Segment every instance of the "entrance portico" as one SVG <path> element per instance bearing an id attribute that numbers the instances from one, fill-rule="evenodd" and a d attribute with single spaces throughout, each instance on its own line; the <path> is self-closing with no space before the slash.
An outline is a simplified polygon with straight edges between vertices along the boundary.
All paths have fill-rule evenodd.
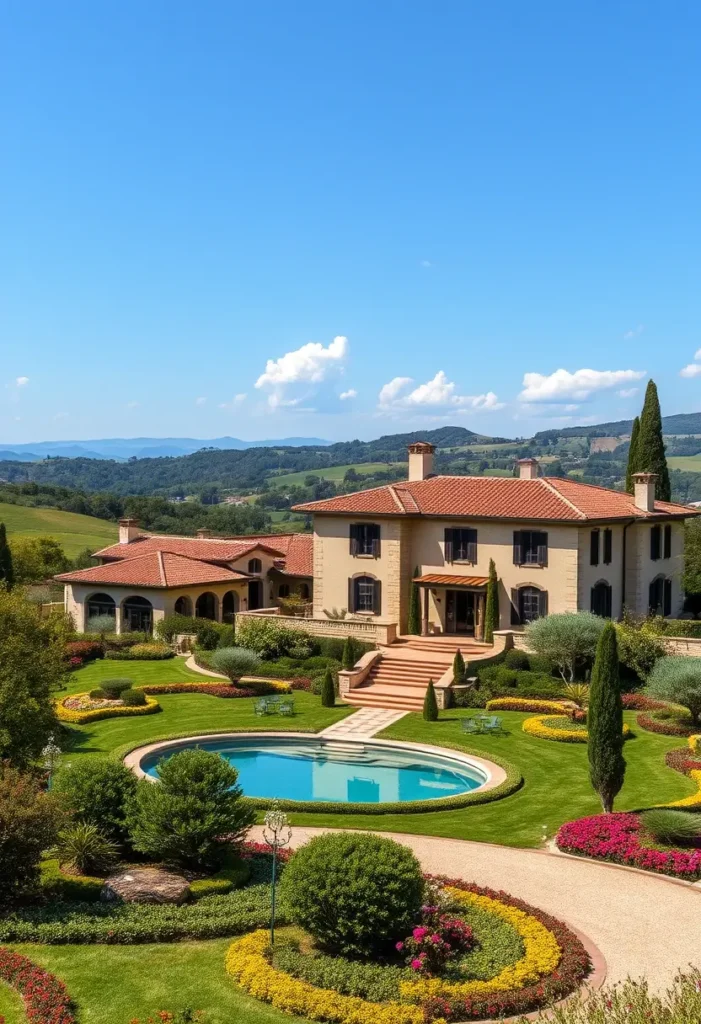
<path id="1" fill-rule="evenodd" d="M 442 633 L 472 636 L 477 640 L 482 640 L 484 633 L 484 615 L 487 583 L 488 579 L 484 577 L 437 574 L 426 574 L 413 579 L 421 590 L 422 606 L 421 636 L 429 635 L 430 607 L 432 597 L 440 622 Z"/>

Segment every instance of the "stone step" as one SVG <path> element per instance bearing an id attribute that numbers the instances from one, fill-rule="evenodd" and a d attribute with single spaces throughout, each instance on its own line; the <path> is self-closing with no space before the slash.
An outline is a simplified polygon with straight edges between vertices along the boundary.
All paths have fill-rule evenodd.
<path id="1" fill-rule="evenodd" d="M 401 710 L 415 711 L 423 709 L 423 697 L 412 697 L 374 692 L 373 687 L 363 687 L 352 691 L 348 696 L 344 698 L 346 702 L 354 706 L 367 707 L 378 707 Z"/>

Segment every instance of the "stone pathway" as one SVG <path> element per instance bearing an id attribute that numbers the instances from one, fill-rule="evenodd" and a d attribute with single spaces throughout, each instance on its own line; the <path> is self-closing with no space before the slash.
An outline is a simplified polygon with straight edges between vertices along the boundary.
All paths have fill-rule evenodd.
<path id="1" fill-rule="evenodd" d="M 371 707 L 360 709 L 344 719 L 335 723 L 319 733 L 320 736 L 326 737 L 360 739 L 372 737 L 405 716 L 408 712 Z"/>
<path id="2" fill-rule="evenodd" d="M 691 963 L 701 966 L 701 888 L 659 876 L 577 858 L 551 854 L 544 850 L 518 849 L 459 840 L 399 834 L 382 833 L 413 849 L 426 871 L 460 878 L 509 892 L 567 922 L 590 939 L 605 957 L 608 983 L 646 976 L 652 991 L 663 992 L 678 971 Z M 328 829 L 295 827 L 292 813 L 293 847 Z M 261 828 L 255 826 L 251 834 L 258 839 Z M 504 803 L 504 815 L 508 818 L 508 807 Z"/>

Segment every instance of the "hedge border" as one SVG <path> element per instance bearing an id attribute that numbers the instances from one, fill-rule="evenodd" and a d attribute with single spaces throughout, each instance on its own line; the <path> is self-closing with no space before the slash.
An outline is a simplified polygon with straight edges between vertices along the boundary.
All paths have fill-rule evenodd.
<path id="1" fill-rule="evenodd" d="M 688 737 L 692 736 L 698 727 L 693 725 L 690 720 L 687 726 L 680 722 L 673 722 L 669 720 L 659 720 L 654 717 L 654 710 L 651 713 L 643 712 L 638 715 L 636 719 L 637 725 L 642 729 L 646 731 L 658 734 L 671 736 Z"/>

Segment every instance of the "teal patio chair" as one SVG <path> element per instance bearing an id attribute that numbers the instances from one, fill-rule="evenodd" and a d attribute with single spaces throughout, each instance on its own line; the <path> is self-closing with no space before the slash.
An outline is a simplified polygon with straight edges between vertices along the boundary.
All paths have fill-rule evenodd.
<path id="1" fill-rule="evenodd" d="M 481 732 L 480 723 L 473 717 L 462 719 L 462 732 L 469 734 L 476 734 Z"/>
<path id="2" fill-rule="evenodd" d="M 295 714 L 294 701 L 290 700 L 282 700 L 277 703 L 277 711 L 282 716 L 292 716 Z"/>
<path id="3" fill-rule="evenodd" d="M 254 711 L 256 715 L 261 716 L 267 715 L 269 712 L 269 708 L 267 699 L 263 698 L 259 698 L 256 702 L 254 706 Z"/>
<path id="4" fill-rule="evenodd" d="M 504 732 L 501 719 L 496 716 L 485 716 L 482 722 L 482 728 L 485 733 L 500 733 Z"/>

